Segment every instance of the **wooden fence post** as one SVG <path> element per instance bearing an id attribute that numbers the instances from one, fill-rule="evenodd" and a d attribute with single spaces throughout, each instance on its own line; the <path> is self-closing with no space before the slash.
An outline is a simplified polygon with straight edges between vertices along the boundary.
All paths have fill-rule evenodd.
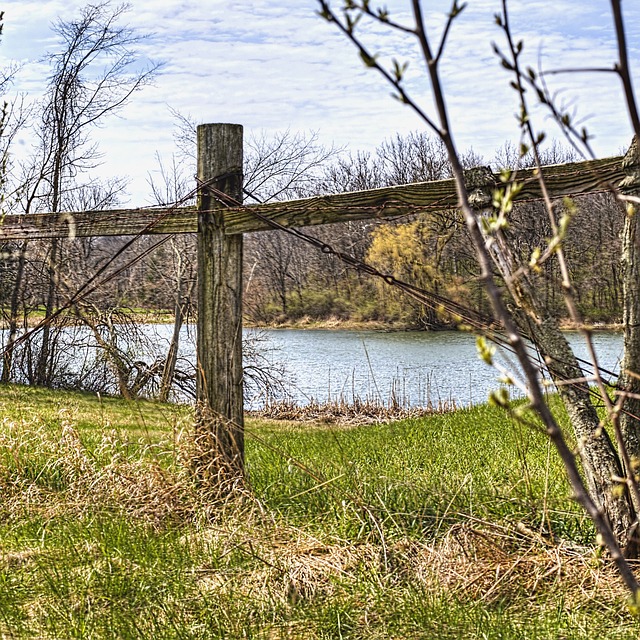
<path id="1" fill-rule="evenodd" d="M 198 206 L 198 312 L 197 335 L 197 404 L 196 433 L 199 453 L 194 463 L 197 472 L 201 477 L 221 483 L 229 480 L 234 481 L 244 474 L 243 378 L 242 359 L 242 261 L 243 243 L 242 234 L 226 236 L 224 230 L 224 206 L 208 189 L 209 185 L 240 202 L 242 198 L 243 126 L 232 124 L 204 124 L 197 128 L 198 152 L 198 178 L 201 185 Z"/>

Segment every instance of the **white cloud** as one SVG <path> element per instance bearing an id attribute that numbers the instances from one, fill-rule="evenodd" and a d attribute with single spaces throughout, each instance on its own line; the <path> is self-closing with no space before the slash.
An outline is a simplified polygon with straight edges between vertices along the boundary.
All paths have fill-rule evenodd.
<path id="1" fill-rule="evenodd" d="M 350 45 L 336 30 L 316 16 L 317 4 L 312 0 L 243 0 L 238 2 L 181 0 L 133 0 L 125 22 L 141 33 L 153 34 L 139 46 L 143 56 L 166 63 L 153 86 L 142 90 L 117 118 L 112 118 L 95 134 L 105 155 L 104 174 L 130 174 L 134 203 L 142 203 L 147 195 L 146 175 L 155 168 L 155 151 L 168 155 L 173 147 L 172 120 L 166 104 L 191 115 L 199 121 L 236 121 L 253 130 L 318 130 L 323 142 L 369 149 L 397 131 L 404 133 L 423 126 L 413 113 L 389 97 L 390 88 L 372 72 L 365 69 Z M 456 138 L 461 148 L 471 147 L 488 158 L 506 139 L 517 139 L 514 115 L 517 105 L 507 72 L 501 68 L 491 50 L 491 41 L 504 42 L 492 16 L 502 4 L 496 0 L 470 0 L 468 8 L 455 23 L 441 66 Z M 513 30 L 525 41 L 525 60 L 536 67 L 540 58 L 545 66 L 611 66 L 615 53 L 612 24 L 606 0 L 573 1 L 515 0 L 510 3 Z M 77 0 L 7 0 L 3 4 L 6 26 L 0 52 L 4 59 L 30 60 L 14 88 L 39 97 L 46 81 L 48 66 L 37 61 L 56 44 L 48 25 L 59 17 L 70 20 L 85 3 Z M 562 98 L 577 107 L 597 136 L 595 145 L 599 154 L 615 154 L 631 137 L 627 116 L 621 104 L 619 84 L 614 74 L 570 74 L 549 78 L 553 90 L 563 88 Z M 431 111 L 431 94 L 415 44 L 377 24 L 364 32 L 373 51 L 410 60 L 409 85 L 427 109 Z M 640 66 L 640 8 L 625 6 L 633 67 Z M 449 0 L 424 3 L 431 29 L 440 34 Z M 397 0 L 386 3 L 396 19 L 409 22 L 408 2 Z M 539 125 L 553 130 L 544 117 Z"/>

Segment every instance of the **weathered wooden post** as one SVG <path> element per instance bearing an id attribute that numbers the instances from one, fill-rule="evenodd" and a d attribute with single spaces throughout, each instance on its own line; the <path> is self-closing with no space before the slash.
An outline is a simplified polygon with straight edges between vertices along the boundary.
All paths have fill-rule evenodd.
<path id="1" fill-rule="evenodd" d="M 242 263 L 243 243 L 242 234 L 225 236 L 224 205 L 211 191 L 210 187 L 227 194 L 239 202 L 242 198 L 243 126 L 232 124 L 205 124 L 197 128 L 198 152 L 198 178 L 201 184 L 198 206 L 198 312 L 197 335 L 197 403 L 196 433 L 199 446 L 199 457 L 194 462 L 197 472 L 203 480 L 220 482 L 222 487 L 242 476 L 244 469 L 243 377 L 242 360 Z"/>

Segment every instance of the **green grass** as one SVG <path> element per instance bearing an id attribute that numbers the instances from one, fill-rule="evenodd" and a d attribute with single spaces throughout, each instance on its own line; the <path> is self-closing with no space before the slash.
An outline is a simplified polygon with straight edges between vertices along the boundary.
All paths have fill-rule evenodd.
<path id="1" fill-rule="evenodd" d="M 101 432 L 108 430 L 120 431 L 131 437 L 142 437 L 150 441 L 158 441 L 166 438 L 168 428 L 173 427 L 179 429 L 189 424 L 189 411 L 182 406 L 143 401 L 128 402 L 118 397 L 101 396 L 93 393 L 73 392 L 53 392 L 47 388 L 11 385 L 0 387 L 0 419 L 7 421 L 21 422 L 27 425 L 38 424 L 46 424 L 54 428 L 66 421 L 80 431 Z"/>
<path id="2" fill-rule="evenodd" d="M 345 428 L 252 420 L 247 425 L 247 464 L 251 489 L 241 498 L 223 500 L 192 483 L 188 469 L 190 409 L 182 407 L 12 386 L 0 388 L 0 637 L 13 638 L 514 638 L 638 638 L 640 626 L 626 611 L 624 591 L 615 573 L 594 553 L 592 527 L 569 497 L 562 472 L 543 435 L 513 423 L 502 411 L 488 406 L 394 424 Z"/>
<path id="3" fill-rule="evenodd" d="M 284 440 L 280 429 L 260 428 L 258 436 L 277 451 L 250 441 L 249 471 L 253 487 L 262 500 L 288 518 L 308 522 L 310 518 L 320 520 L 324 529 L 336 521 L 328 506 L 340 507 L 346 495 L 353 508 L 365 503 L 384 524 L 387 533 L 395 528 L 400 536 L 408 532 L 428 539 L 452 524 L 470 516 L 493 521 L 522 521 L 529 527 L 551 526 L 555 534 L 582 542 L 592 538 L 592 529 L 579 508 L 569 500 L 562 470 L 559 464 L 547 464 L 550 457 L 548 441 L 543 435 L 514 422 L 499 409 L 481 406 L 473 409 L 433 416 L 427 420 L 408 420 L 388 425 L 367 426 L 348 430 L 300 427 L 289 432 Z M 283 454 L 312 468 L 327 485 L 321 489 L 313 489 L 319 482 L 300 469 L 283 462 Z M 296 497 L 306 490 L 303 500 Z"/>

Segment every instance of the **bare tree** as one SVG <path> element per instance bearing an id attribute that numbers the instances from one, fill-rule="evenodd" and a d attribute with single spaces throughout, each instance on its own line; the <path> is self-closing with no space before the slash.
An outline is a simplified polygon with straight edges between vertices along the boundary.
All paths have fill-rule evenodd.
<path id="1" fill-rule="evenodd" d="M 155 255 L 150 261 L 150 267 L 155 274 L 156 281 L 173 294 L 173 309 L 174 321 L 172 334 L 163 367 L 158 397 L 161 401 L 168 401 L 176 375 L 181 332 L 184 325 L 195 312 L 195 291 L 197 266 L 195 238 L 192 234 L 172 237 L 169 241 L 164 260 L 158 261 Z M 174 155 L 171 159 L 171 164 L 167 167 L 158 155 L 159 179 L 150 174 L 149 181 L 154 199 L 158 205 L 179 202 L 184 202 L 192 190 L 187 175 L 188 169 Z M 195 369 L 187 374 L 180 372 L 180 378 L 195 376 Z M 184 126 L 186 119 L 178 119 L 179 125 Z"/>
<path id="2" fill-rule="evenodd" d="M 263 133 L 251 136 L 245 141 L 244 168 L 244 188 L 249 197 L 259 201 L 266 201 L 308 195 L 316 190 L 315 185 L 327 159 L 337 152 L 333 149 L 327 149 L 318 144 L 316 134 L 293 134 L 285 130 L 270 137 Z M 160 398 L 166 399 L 175 380 L 175 370 L 182 325 L 194 311 L 193 296 L 196 260 L 194 238 L 184 237 L 171 239 L 163 252 L 147 261 L 146 268 L 154 272 L 154 281 L 173 296 L 174 325 L 160 386 Z M 248 236 L 245 246 L 248 298 L 245 308 L 251 310 L 265 272 L 271 282 L 277 281 L 281 300 L 286 312 L 287 295 L 291 286 L 299 289 L 304 270 L 303 258 L 294 251 L 289 237 L 270 232 Z M 178 151 L 168 164 L 158 157 L 158 169 L 149 176 L 153 200 L 159 204 L 166 204 L 184 200 L 184 196 L 189 192 L 189 175 L 195 173 L 196 124 L 191 117 L 172 110 L 176 123 L 174 136 Z M 245 343 L 245 375 L 254 382 L 254 387 L 265 385 L 276 388 L 281 375 L 277 368 L 266 366 L 264 358 L 258 358 L 261 340 L 252 339 Z M 185 378 L 182 371 L 178 374 L 181 380 Z"/>
<path id="3" fill-rule="evenodd" d="M 127 8 L 124 4 L 113 9 L 108 2 L 85 7 L 77 20 L 58 21 L 53 28 L 60 41 L 61 49 L 48 55 L 52 70 L 47 93 L 40 106 L 41 119 L 34 127 L 39 143 L 31 162 L 22 176 L 23 184 L 22 210 L 26 213 L 37 210 L 55 213 L 63 211 L 79 182 L 77 177 L 98 164 L 99 154 L 90 137 L 91 128 L 99 125 L 107 116 L 116 112 L 126 104 L 135 92 L 150 82 L 158 66 L 153 63 L 141 71 L 135 48 L 142 38 L 128 28 L 118 24 Z M 47 284 L 44 291 L 45 321 L 40 339 L 39 354 L 34 369 L 34 383 L 43 384 L 51 383 L 54 363 L 55 335 L 50 320 L 58 303 L 60 267 L 64 241 L 53 240 L 47 249 L 44 258 Z M 26 242 L 21 249 L 11 303 L 19 298 L 24 276 L 24 264 L 27 248 Z M 3 378 L 9 378 L 11 369 L 12 344 L 5 352 Z M 11 326 L 17 325 L 16 309 L 12 303 Z"/>

